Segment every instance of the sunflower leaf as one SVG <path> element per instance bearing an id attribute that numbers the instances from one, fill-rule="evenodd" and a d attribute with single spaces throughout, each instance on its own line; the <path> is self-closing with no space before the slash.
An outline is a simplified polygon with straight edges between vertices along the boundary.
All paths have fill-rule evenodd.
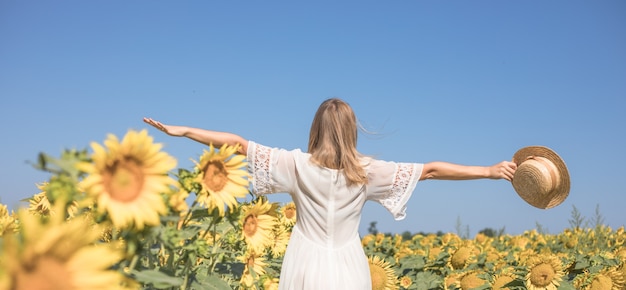
<path id="1" fill-rule="evenodd" d="M 571 284 L 567 282 L 561 282 L 557 290 L 575 290 L 576 288 Z"/>
<path id="2" fill-rule="evenodd" d="M 232 289 L 229 284 L 215 275 L 206 275 L 208 276 L 203 276 L 202 279 L 197 279 L 192 282 L 192 288 L 195 289 L 219 290 L 228 290 Z"/>
<path id="3" fill-rule="evenodd" d="M 147 285 L 151 285 L 158 289 L 164 289 L 179 286 L 183 284 L 183 280 L 179 278 L 170 276 L 164 273 L 157 270 L 146 270 L 142 271 L 133 271 L 134 276 L 137 281 L 143 283 Z"/>

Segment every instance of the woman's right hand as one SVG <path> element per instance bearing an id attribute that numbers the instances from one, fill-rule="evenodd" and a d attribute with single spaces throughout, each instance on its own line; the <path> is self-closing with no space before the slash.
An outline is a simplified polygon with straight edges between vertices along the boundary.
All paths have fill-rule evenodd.
<path id="1" fill-rule="evenodd" d="M 517 168 L 517 167 L 516 163 L 509 161 L 503 161 L 490 167 L 489 168 L 489 178 L 494 179 L 505 179 L 509 181 L 511 181 L 512 180 L 514 175 Z"/>
<path id="2" fill-rule="evenodd" d="M 146 123 L 151 125 L 161 131 L 169 135 L 178 137 L 183 136 L 187 132 L 186 127 L 180 126 L 167 125 L 153 119 L 144 117 L 143 120 Z"/>

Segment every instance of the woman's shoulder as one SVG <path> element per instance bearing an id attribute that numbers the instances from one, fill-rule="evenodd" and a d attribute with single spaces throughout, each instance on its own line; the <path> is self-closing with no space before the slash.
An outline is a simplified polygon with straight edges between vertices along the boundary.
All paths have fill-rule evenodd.
<path id="1" fill-rule="evenodd" d="M 252 148 L 253 150 L 258 151 L 258 150 L 276 152 L 275 154 L 291 154 L 295 156 L 308 156 L 309 154 L 305 152 L 304 152 L 299 148 L 289 149 L 282 147 L 271 146 L 263 144 L 250 140 L 248 140 L 248 148 Z"/>

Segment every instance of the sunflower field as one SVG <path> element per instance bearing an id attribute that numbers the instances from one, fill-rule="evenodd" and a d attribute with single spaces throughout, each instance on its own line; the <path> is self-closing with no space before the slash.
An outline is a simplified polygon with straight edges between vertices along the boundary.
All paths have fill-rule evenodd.
<path id="1" fill-rule="evenodd" d="M 50 173 L 50 179 L 37 185 L 40 192 L 24 199 L 28 206 L 11 212 L 0 203 L 0 289 L 278 289 L 281 262 L 296 218 L 297 207 L 292 203 L 279 204 L 249 194 L 246 157 L 236 154 L 238 147 L 226 146 L 205 150 L 192 168 L 177 168 L 177 160 L 164 151 L 147 132 L 130 130 L 121 140 L 110 134 L 102 144 L 93 142 L 90 150 L 65 150 L 58 158 L 41 153 L 34 167 Z M 491 237 L 479 234 L 470 240 L 451 233 L 436 235 L 417 234 L 408 239 L 399 235 L 369 234 L 362 238 L 362 244 L 369 261 L 373 289 L 593 289 L 620 290 L 626 288 L 626 234 L 623 227 L 616 230 L 603 226 L 592 228 L 575 227 L 556 234 L 546 234 L 531 230 L 520 235 Z"/>

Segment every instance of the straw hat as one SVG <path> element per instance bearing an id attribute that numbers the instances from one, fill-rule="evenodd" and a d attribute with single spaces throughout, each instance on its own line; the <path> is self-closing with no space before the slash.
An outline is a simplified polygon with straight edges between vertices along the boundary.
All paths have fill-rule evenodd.
<path id="1" fill-rule="evenodd" d="M 569 194 L 570 186 L 570 177 L 566 166 L 564 162 L 557 153 L 549 148 L 542 146 L 529 146 L 521 149 L 516 152 L 513 157 L 513 162 L 517 164 L 517 169 L 512 180 L 512 185 L 519 196 L 532 206 L 543 209 L 552 208 L 562 203 Z"/>

